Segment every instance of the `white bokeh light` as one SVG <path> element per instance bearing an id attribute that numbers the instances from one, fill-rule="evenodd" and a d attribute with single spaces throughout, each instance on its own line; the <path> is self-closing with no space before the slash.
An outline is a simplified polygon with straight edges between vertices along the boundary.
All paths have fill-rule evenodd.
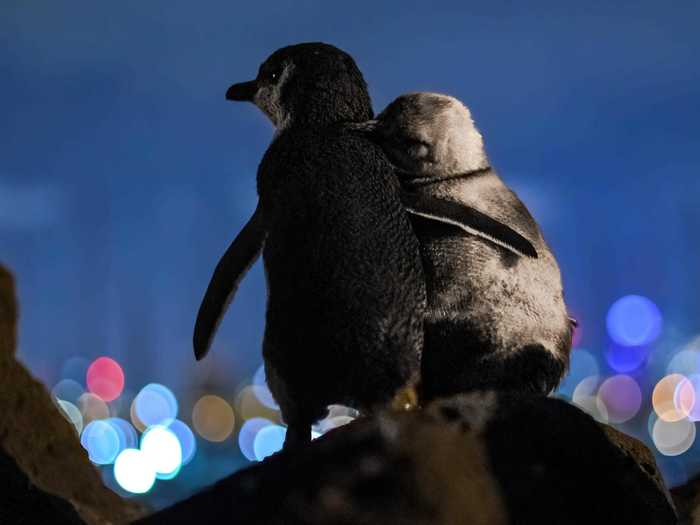
<path id="1" fill-rule="evenodd" d="M 142 494 L 148 492 L 152 487 L 155 482 L 156 474 L 154 467 L 145 453 L 137 449 L 124 449 L 116 459 L 114 466 L 114 475 L 117 482 L 124 490 L 136 494 Z"/>

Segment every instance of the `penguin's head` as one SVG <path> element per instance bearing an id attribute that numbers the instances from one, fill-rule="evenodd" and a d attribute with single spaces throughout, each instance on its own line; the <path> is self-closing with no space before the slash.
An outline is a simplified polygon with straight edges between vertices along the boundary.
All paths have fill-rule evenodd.
<path id="1" fill-rule="evenodd" d="M 402 95 L 392 102 L 377 118 L 373 131 L 374 136 L 381 145 L 389 158 L 403 173 L 422 177 L 435 177 L 448 176 L 485 168 L 488 164 L 481 135 L 473 123 L 470 112 L 458 99 L 447 95 L 420 92 Z"/>
<path id="2" fill-rule="evenodd" d="M 325 125 L 335 122 L 359 122 L 372 118 L 371 104 L 364 78 L 351 56 L 336 47 L 322 43 L 303 43 L 279 49 L 263 62 L 254 80 L 232 85 L 225 94 L 228 100 L 252 102 L 266 114 L 279 131 L 293 124 L 310 125 Z"/>

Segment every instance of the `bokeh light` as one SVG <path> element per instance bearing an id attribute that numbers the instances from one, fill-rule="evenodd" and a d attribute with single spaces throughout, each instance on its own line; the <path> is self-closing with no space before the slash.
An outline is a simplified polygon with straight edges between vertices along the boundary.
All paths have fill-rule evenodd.
<path id="1" fill-rule="evenodd" d="M 245 421 L 240 430 L 238 436 L 238 441 L 239 447 L 243 455 L 250 461 L 257 461 L 254 446 L 255 439 L 259 431 L 266 427 L 275 424 L 271 421 L 263 418 L 252 418 Z"/>
<path id="2" fill-rule="evenodd" d="M 135 397 L 130 406 L 130 416 L 131 422 L 136 429 L 140 432 L 144 432 L 148 426 L 142 421 L 141 421 L 136 412 L 136 406 L 135 401 Z"/>
<path id="3" fill-rule="evenodd" d="M 158 425 L 150 428 L 142 435 L 140 449 L 149 459 L 156 473 L 156 477 L 160 479 L 171 479 L 177 475 L 182 464 L 182 449 L 179 441 L 176 435 L 167 427 Z"/>
<path id="4" fill-rule="evenodd" d="M 695 402 L 690 410 L 687 415 L 688 419 L 694 422 L 700 421 L 700 401 L 698 397 L 700 390 L 700 374 L 693 374 L 686 378 L 691 384 L 693 388 L 695 395 Z M 678 403 L 678 399 L 674 399 L 674 403 Z M 677 396 L 679 392 L 677 391 L 675 395 Z"/>
<path id="5" fill-rule="evenodd" d="M 178 404 L 176 398 L 170 389 L 161 384 L 155 383 L 150 383 L 142 388 L 135 398 L 132 404 L 136 422 L 132 416 L 132 421 L 138 429 L 140 424 L 147 427 L 157 425 L 166 425 L 177 417 L 178 409 Z"/>
<path id="6" fill-rule="evenodd" d="M 111 464 L 115 459 L 120 451 L 120 442 L 118 433 L 112 425 L 103 420 L 96 420 L 88 424 L 83 431 L 80 441 L 82 445 L 88 452 L 89 458 L 92 462 L 101 465 Z"/>
<path id="7" fill-rule="evenodd" d="M 83 419 L 82 415 L 77 407 L 71 402 L 60 399 L 58 399 L 57 402 L 63 413 L 68 420 L 73 426 L 76 430 L 79 435 L 83 428 Z"/>
<path id="8" fill-rule="evenodd" d="M 243 420 L 259 417 L 275 421 L 279 420 L 279 415 L 278 411 L 263 403 L 259 396 L 264 397 L 259 391 L 261 387 L 257 385 L 248 385 L 241 390 L 236 397 L 237 415 Z"/>
<path id="9" fill-rule="evenodd" d="M 599 374 L 599 367 L 597 359 L 588 351 L 584 349 L 574 349 L 571 354 L 569 370 L 558 388 L 557 393 L 570 400 L 576 387 L 585 377 L 595 376 Z"/>
<path id="10" fill-rule="evenodd" d="M 130 407 L 133 401 L 134 397 L 133 392 L 128 390 L 124 389 L 119 397 L 107 403 L 109 411 L 111 416 L 118 417 L 124 414 L 128 413 Z"/>
<path id="11" fill-rule="evenodd" d="M 124 387 L 125 376 L 121 367 L 115 360 L 108 357 L 101 357 L 94 360 L 87 370 L 86 377 L 86 383 L 89 390 L 105 401 L 109 402 L 119 397 Z"/>
<path id="12" fill-rule="evenodd" d="M 97 395 L 87 392 L 79 397 L 77 405 L 81 412 L 83 419 L 85 425 L 95 420 L 105 419 L 109 417 L 109 410 L 107 404 L 100 398 Z"/>
<path id="13" fill-rule="evenodd" d="M 120 487 L 129 492 L 136 494 L 142 494 L 148 492 L 152 487 L 156 479 L 156 472 L 148 457 L 143 451 L 136 449 L 126 449 L 119 454 L 115 461 L 114 468 L 114 475 L 116 480 Z"/>
<path id="14" fill-rule="evenodd" d="M 133 426 L 127 421 L 120 418 L 112 417 L 105 420 L 104 421 L 113 427 L 117 433 L 119 440 L 119 451 L 129 448 L 136 448 L 138 445 L 138 436 Z"/>
<path id="15" fill-rule="evenodd" d="M 286 434 L 286 428 L 279 425 L 269 425 L 271 426 L 266 426 L 259 431 L 255 437 L 253 446 L 255 457 L 258 461 L 262 461 L 265 458 L 281 450 L 283 446 Z"/>
<path id="16" fill-rule="evenodd" d="M 601 376 L 590 376 L 583 379 L 575 388 L 572 397 L 572 402 L 595 419 L 604 423 L 608 423 L 608 417 L 607 408 L 597 394 L 601 380 Z"/>
<path id="17" fill-rule="evenodd" d="M 74 380 L 70 379 L 62 379 L 52 388 L 52 394 L 54 398 L 67 401 L 76 406 L 80 397 L 85 391 L 81 384 Z"/>
<path id="18" fill-rule="evenodd" d="M 680 374 L 688 377 L 695 374 L 700 374 L 700 353 L 696 350 L 682 350 L 673 356 L 666 369 L 668 374 Z"/>
<path id="19" fill-rule="evenodd" d="M 617 344 L 613 342 L 607 346 L 605 353 L 605 358 L 609 366 L 615 371 L 619 373 L 627 373 L 632 372 L 646 365 L 650 354 L 650 348 L 647 346 L 626 346 Z"/>
<path id="20" fill-rule="evenodd" d="M 61 368 L 60 377 L 82 383 L 86 377 L 87 370 L 91 362 L 87 358 L 80 356 L 73 356 L 66 360 Z"/>
<path id="21" fill-rule="evenodd" d="M 229 437 L 233 430 L 235 422 L 234 413 L 232 408 L 229 403 L 220 397 L 213 395 L 205 395 L 200 398 L 193 408 L 192 417 L 193 426 L 196 432 L 206 440 L 214 442 L 219 442 L 223 441 Z"/>
<path id="22" fill-rule="evenodd" d="M 193 458 L 196 452 L 196 440 L 191 428 L 183 422 L 176 419 L 168 424 L 167 428 L 172 431 L 180 443 L 182 458 L 182 464 L 183 466 L 189 463 Z"/>
<path id="23" fill-rule="evenodd" d="M 253 378 L 253 384 L 252 386 L 253 392 L 259 401 L 265 406 L 274 410 L 279 410 L 279 406 L 276 402 L 267 384 L 264 365 L 261 365 L 257 370 Z"/>
<path id="24" fill-rule="evenodd" d="M 625 375 L 616 375 L 605 380 L 598 389 L 598 399 L 606 406 L 607 418 L 610 423 L 616 424 L 623 423 L 633 418 L 640 411 L 642 400 L 642 395 L 640 387 L 632 377 Z"/>
<path id="25" fill-rule="evenodd" d="M 690 414 L 694 407 L 695 401 L 695 392 L 692 383 L 684 376 L 680 374 L 671 374 L 661 379 L 656 385 L 652 394 L 652 405 L 659 418 L 667 422 L 676 422 L 685 418 Z"/>
<path id="26" fill-rule="evenodd" d="M 607 330 L 611 339 L 621 346 L 640 346 L 650 344 L 660 335 L 662 327 L 662 316 L 657 306 L 648 298 L 638 295 L 628 295 L 617 300 L 610 308 L 607 315 Z"/>
<path id="27" fill-rule="evenodd" d="M 678 421 L 669 421 L 658 418 L 653 426 L 652 437 L 654 444 L 659 452 L 667 456 L 676 456 L 685 452 L 693 445 L 696 435 L 696 431 L 695 424 L 687 419 L 683 419 Z"/>

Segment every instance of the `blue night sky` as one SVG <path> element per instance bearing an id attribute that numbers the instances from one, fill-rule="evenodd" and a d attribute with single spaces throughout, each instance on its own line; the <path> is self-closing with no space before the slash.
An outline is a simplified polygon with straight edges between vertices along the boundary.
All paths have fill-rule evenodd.
<path id="1" fill-rule="evenodd" d="M 326 41 L 352 53 L 365 76 L 377 112 L 403 91 L 430 90 L 456 95 L 471 108 L 494 166 L 534 213 L 561 264 L 567 302 L 583 326 L 582 346 L 598 358 L 603 375 L 615 374 L 607 367 L 605 316 L 611 304 L 622 295 L 641 294 L 656 302 L 665 321 L 646 368 L 637 372 L 648 412 L 649 388 L 663 375 L 669 357 L 700 332 L 700 235 L 700 2 L 456 2 L 427 7 L 425 2 L 359 2 L 336 4 L 318 1 L 246 2 L 116 2 L 34 2 L 2 0 L 0 16 L 0 260 L 16 272 L 22 306 L 20 357 L 49 387 L 62 377 L 62 366 L 70 356 L 112 356 L 123 364 L 131 392 L 154 380 L 170 386 L 180 398 L 185 420 L 195 392 L 211 391 L 230 396 L 259 366 L 265 302 L 264 278 L 259 262 L 244 281 L 206 361 L 195 365 L 190 343 L 196 311 L 217 259 L 253 211 L 256 203 L 255 171 L 273 128 L 256 108 L 223 100 L 229 84 L 254 77 L 260 62 L 278 47 L 303 41 Z M 700 469 L 693 450 L 668 464 L 665 472 L 672 481 Z M 643 437 L 646 424 L 643 418 L 624 429 Z M 212 475 L 218 478 L 242 463 L 234 459 Z M 213 481 L 203 476 L 195 484 Z"/>

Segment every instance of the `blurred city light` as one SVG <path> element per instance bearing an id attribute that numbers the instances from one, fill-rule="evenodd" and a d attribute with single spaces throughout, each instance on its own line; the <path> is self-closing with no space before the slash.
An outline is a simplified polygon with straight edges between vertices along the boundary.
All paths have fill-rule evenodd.
<path id="1" fill-rule="evenodd" d="M 254 376 L 252 388 L 255 395 L 260 402 L 267 407 L 275 410 L 279 410 L 279 406 L 274 399 L 274 398 L 268 387 L 265 372 L 264 365 L 261 365 L 257 370 Z"/>
<path id="2" fill-rule="evenodd" d="M 114 468 L 114 475 L 116 480 L 120 487 L 129 492 L 136 494 L 142 494 L 148 492 L 152 487 L 156 479 L 156 472 L 147 455 L 139 449 L 126 449 L 119 454 L 115 461 Z"/>
<path id="3" fill-rule="evenodd" d="M 558 388 L 557 392 L 561 395 L 570 400 L 576 387 L 584 378 L 598 375 L 600 371 L 597 359 L 592 353 L 584 349 L 574 349 L 571 353 L 569 371 Z"/>
<path id="4" fill-rule="evenodd" d="M 63 379 L 57 383 L 52 390 L 52 394 L 54 398 L 69 402 L 74 405 L 77 405 L 80 397 L 85 391 L 81 384 L 74 380 L 70 379 Z"/>
<path id="5" fill-rule="evenodd" d="M 255 437 L 253 447 L 255 458 L 259 461 L 281 450 L 283 446 L 286 434 L 286 428 L 279 425 L 269 425 L 259 430 Z"/>
<path id="6" fill-rule="evenodd" d="M 193 409 L 192 416 L 192 421 L 195 431 L 206 440 L 214 442 L 219 442 L 223 441 L 229 437 L 233 431 L 235 422 L 234 414 L 233 410 L 227 401 L 215 395 L 205 395 L 198 400 Z"/>
<path id="7" fill-rule="evenodd" d="M 611 342 L 607 347 L 605 351 L 605 358 L 609 366 L 615 371 L 619 373 L 630 373 L 646 365 L 650 354 L 650 348 L 647 346 L 627 346 L 621 345 Z"/>
<path id="8" fill-rule="evenodd" d="M 182 464 L 182 449 L 179 441 L 177 437 L 171 430 L 164 426 L 155 426 L 150 428 L 142 435 L 140 449 L 148 458 L 156 473 L 156 477 L 160 479 L 171 479 L 177 475 Z"/>
<path id="9" fill-rule="evenodd" d="M 196 452 L 196 439 L 191 429 L 183 422 L 179 420 L 174 420 L 167 425 L 167 428 L 175 434 L 181 446 L 182 462 L 183 466 L 189 463 L 193 458 Z"/>
<path id="10" fill-rule="evenodd" d="M 628 295 L 617 300 L 610 308 L 607 315 L 607 328 L 610 338 L 618 344 L 625 346 L 640 346 L 650 344 L 660 335 L 662 327 L 662 316 L 658 308 L 652 301 L 645 297 L 637 295 Z"/>
<path id="11" fill-rule="evenodd" d="M 680 374 L 671 374 L 661 379 L 656 385 L 652 394 L 652 403 L 654 410 L 660 419 L 669 422 L 677 422 L 687 417 L 691 412 L 695 403 L 695 392 L 692 383 L 684 376 Z"/>
<path id="12" fill-rule="evenodd" d="M 604 423 L 608 423 L 608 417 L 607 408 L 600 398 L 597 394 L 598 388 L 602 381 L 601 377 L 596 375 L 585 378 L 575 387 L 571 400 L 577 406 L 597 420 Z"/>
<path id="13" fill-rule="evenodd" d="M 266 427 L 274 424 L 273 422 L 263 418 L 252 418 L 245 421 L 240 430 L 238 436 L 238 441 L 239 447 L 243 455 L 250 461 L 257 461 L 254 446 L 255 439 L 259 431 Z"/>
<path id="14" fill-rule="evenodd" d="M 83 419 L 79 409 L 71 402 L 60 399 L 58 399 L 57 402 L 63 413 L 76 430 L 79 435 L 82 431 L 83 427 Z"/>
<path id="15" fill-rule="evenodd" d="M 122 418 L 112 417 L 105 420 L 105 422 L 113 427 L 117 433 L 119 440 L 119 452 L 128 448 L 136 448 L 138 445 L 138 436 L 136 431 L 132 425 L 127 421 Z"/>
<path id="16" fill-rule="evenodd" d="M 80 440 L 82 445 L 88 452 L 89 458 L 92 462 L 101 465 L 112 464 L 120 451 L 120 443 L 119 436 L 114 427 L 105 421 L 101 420 L 96 420 L 88 424 L 84 429 Z"/>
<path id="17" fill-rule="evenodd" d="M 598 398 L 606 408 L 608 421 L 613 424 L 623 423 L 633 418 L 640 411 L 642 400 L 642 394 L 639 386 L 635 380 L 631 377 L 626 375 L 618 375 L 606 379 L 601 385 L 598 390 Z"/>
<path id="18" fill-rule="evenodd" d="M 262 387 L 255 385 L 248 385 L 241 389 L 236 398 L 237 415 L 244 420 L 259 417 L 276 421 L 279 419 L 278 409 L 275 409 L 270 406 L 263 403 L 260 398 L 265 397 L 264 393 L 260 391 Z"/>
<path id="19" fill-rule="evenodd" d="M 95 420 L 99 420 L 108 418 L 110 414 L 107 404 L 100 398 L 94 394 L 86 392 L 79 397 L 77 405 L 81 412 L 84 424 L 87 424 Z"/>
<path id="20" fill-rule="evenodd" d="M 106 357 L 100 357 L 94 361 L 87 370 L 86 377 L 86 383 L 89 390 L 98 396 L 104 401 L 108 402 L 117 398 L 123 391 L 125 378 L 123 371 L 120 365 L 113 359 Z"/>
<path id="21" fill-rule="evenodd" d="M 654 444 L 661 453 L 667 456 L 676 456 L 685 452 L 693 445 L 696 435 L 696 428 L 694 423 L 686 419 L 675 421 L 669 421 L 658 418 L 653 425 L 652 436 Z"/>
<path id="22" fill-rule="evenodd" d="M 87 370 L 91 362 L 86 358 L 82 356 L 73 356 L 67 359 L 66 359 L 61 368 L 60 376 L 65 379 L 69 379 L 81 384 L 85 381 Z"/>
<path id="23" fill-rule="evenodd" d="M 170 389 L 161 384 L 155 383 L 150 383 L 142 388 L 133 401 L 133 412 L 136 417 L 131 420 L 138 429 L 141 424 L 147 427 L 157 425 L 166 425 L 177 417 L 178 411 L 178 404 L 175 396 Z"/>

